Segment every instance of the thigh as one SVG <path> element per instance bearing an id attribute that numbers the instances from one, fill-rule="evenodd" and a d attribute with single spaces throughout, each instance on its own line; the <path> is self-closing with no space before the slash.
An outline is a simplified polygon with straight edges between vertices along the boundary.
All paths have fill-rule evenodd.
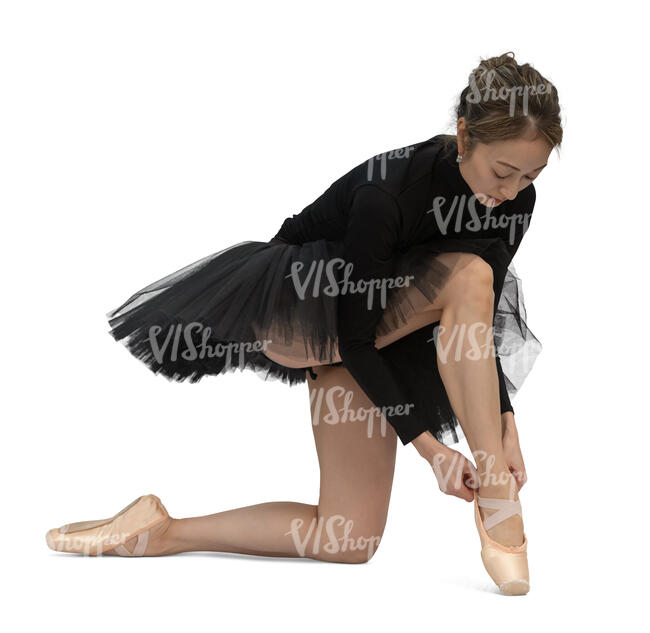
<path id="1" fill-rule="evenodd" d="M 435 259 L 449 269 L 448 281 L 432 301 L 425 296 L 413 285 L 406 289 L 399 312 L 409 315 L 404 323 L 396 327 L 388 327 L 383 318 L 378 325 L 378 329 L 386 332 L 377 336 L 375 346 L 380 349 L 424 327 L 440 320 L 443 308 L 455 296 L 457 289 L 463 286 L 464 274 L 458 273 L 481 274 L 488 265 L 479 255 L 463 252 L 449 252 L 436 255 Z M 333 358 L 325 360 L 319 360 L 306 352 L 304 343 L 297 342 L 291 345 L 285 345 L 273 343 L 267 345 L 264 354 L 272 360 L 287 367 L 296 368 L 322 366 L 341 361 L 337 346 L 335 343 Z"/>
<path id="2" fill-rule="evenodd" d="M 464 286 L 467 274 L 472 275 L 477 274 L 489 265 L 477 255 L 464 252 L 445 252 L 433 257 L 437 262 L 444 265 L 450 272 L 447 281 L 432 300 L 428 299 L 414 284 L 406 288 L 397 312 L 408 316 L 401 325 L 390 327 L 385 318 L 385 312 L 377 329 L 386 333 L 376 336 L 376 347 L 380 349 L 389 345 L 426 326 L 441 320 L 443 310 Z"/>
<path id="3" fill-rule="evenodd" d="M 323 524 L 320 542 L 320 558 L 364 562 L 374 553 L 383 533 L 386 522 L 394 474 L 397 440 L 394 430 L 378 412 L 371 402 L 344 367 L 321 366 L 315 369 L 317 379 L 308 378 L 312 424 L 320 468 L 319 523 Z"/>

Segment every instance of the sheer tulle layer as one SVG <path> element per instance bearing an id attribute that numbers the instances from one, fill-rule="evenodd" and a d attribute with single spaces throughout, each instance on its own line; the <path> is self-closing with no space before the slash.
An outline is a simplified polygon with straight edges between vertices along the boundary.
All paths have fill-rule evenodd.
<path id="1" fill-rule="evenodd" d="M 500 238 L 454 239 L 443 238 L 411 249 L 398 260 L 395 274 L 401 275 L 410 274 L 414 276 L 412 283 L 429 301 L 433 301 L 444 285 L 460 270 L 460 265 L 448 270 L 436 256 L 446 252 L 466 252 L 478 255 L 491 266 L 494 278 L 494 291 L 497 298 L 493 319 L 495 348 L 500 358 L 509 396 L 514 396 L 523 384 L 542 348 L 541 343 L 528 327 L 522 284 L 510 259 L 508 251 Z M 409 293 L 403 288 L 395 292 L 376 332 L 381 335 L 403 324 L 416 309 L 409 300 Z"/>
<path id="2" fill-rule="evenodd" d="M 522 283 L 513 265 L 509 264 L 510 256 L 502 240 L 498 238 L 456 239 L 444 238 L 411 249 L 397 260 L 395 275 L 413 275 L 412 283 L 429 301 L 433 301 L 444 286 L 463 266 L 457 264 L 450 270 L 436 256 L 446 252 L 466 252 L 478 255 L 491 266 L 494 278 L 494 291 L 499 300 L 495 304 L 493 323 L 495 348 L 500 358 L 507 390 L 511 400 L 517 394 L 542 349 L 541 344 L 527 325 Z M 400 378 L 417 410 L 430 412 L 429 429 L 440 442 L 448 445 L 458 442 L 463 436 L 462 429 L 451 405 L 438 368 L 436 343 L 438 334 L 439 321 L 416 331 L 381 350 L 399 370 Z M 378 335 L 384 334 L 406 322 L 416 309 L 409 299 L 410 295 L 405 288 L 395 291 L 377 329 Z"/>
<path id="3" fill-rule="evenodd" d="M 243 242 L 213 254 L 175 272 L 133 294 L 125 303 L 108 313 L 111 334 L 151 370 L 172 380 L 196 382 L 204 376 L 248 368 L 265 379 L 277 379 L 291 385 L 306 381 L 306 369 L 286 367 L 268 358 L 263 351 L 271 341 L 301 349 L 305 357 L 317 358 L 320 364 L 333 362 L 336 349 L 338 289 L 344 286 L 343 243 L 325 239 L 294 245 L 275 240 L 268 242 Z M 495 346 L 500 356 L 509 393 L 514 397 L 542 348 L 527 326 L 520 280 L 507 264 L 507 251 L 499 238 L 460 240 L 447 238 L 408 249 L 397 257 L 392 278 L 410 276 L 410 282 L 431 302 L 458 269 L 445 266 L 436 256 L 444 252 L 469 252 L 479 255 L 492 266 L 500 298 L 494 314 Z M 432 430 L 441 442 L 457 441 L 459 428 L 436 369 L 435 345 L 428 344 L 436 332 L 431 325 L 382 349 L 382 353 L 392 357 L 413 387 L 413 401 L 432 410 Z M 415 309 L 405 288 L 388 288 L 386 306 L 377 332 L 378 336 L 404 324 Z"/>

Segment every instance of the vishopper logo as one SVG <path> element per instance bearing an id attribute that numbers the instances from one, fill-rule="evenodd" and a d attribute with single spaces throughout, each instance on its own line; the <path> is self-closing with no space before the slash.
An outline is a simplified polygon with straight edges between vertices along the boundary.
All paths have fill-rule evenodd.
<path id="1" fill-rule="evenodd" d="M 290 525 L 290 530 L 284 535 L 291 536 L 299 556 L 304 557 L 311 540 L 311 555 L 318 555 L 322 551 L 328 554 L 336 554 L 340 552 L 355 551 L 367 551 L 368 559 L 374 554 L 381 540 L 381 536 L 359 536 L 355 538 L 350 536 L 354 528 L 354 522 L 350 519 L 346 520 L 343 515 L 337 514 L 327 518 L 321 517 L 312 519 L 304 537 L 299 533 L 305 522 L 302 518 L 294 518 Z M 339 536 L 337 532 L 343 527 L 343 533 Z"/>
<path id="2" fill-rule="evenodd" d="M 53 550 L 61 552 L 73 551 L 81 554 L 85 556 L 102 556 L 104 552 L 108 552 L 118 546 L 123 544 L 131 537 L 131 533 L 126 532 L 122 533 L 116 533 L 109 536 L 98 542 L 83 536 L 74 536 L 68 535 L 66 539 L 59 542 Z M 62 529 L 69 527 L 65 526 Z"/>
<path id="3" fill-rule="evenodd" d="M 488 69 L 481 65 L 477 68 L 482 71 L 478 73 L 475 71 L 469 75 L 469 91 L 466 97 L 466 101 L 470 103 L 475 103 L 501 100 L 510 101 L 509 110 L 509 116 L 513 117 L 515 114 L 517 99 L 518 95 L 522 97 L 522 113 L 525 117 L 528 113 L 528 107 L 529 95 L 536 95 L 547 94 L 551 92 L 553 86 L 550 82 L 539 84 L 525 84 L 512 87 L 502 86 L 498 88 L 491 86 L 496 74 L 496 69 Z M 484 86 L 480 88 L 477 84 L 478 77 L 484 78 Z"/>
<path id="4" fill-rule="evenodd" d="M 163 339 L 159 340 L 160 335 L 163 331 L 162 326 L 156 325 L 149 327 L 149 342 L 154 356 L 158 363 L 162 364 L 165 358 L 165 354 L 169 352 L 168 360 L 173 362 L 179 359 L 190 361 L 207 358 L 226 357 L 226 367 L 245 367 L 245 353 L 264 351 L 273 340 L 266 339 L 249 342 L 209 342 L 212 335 L 212 329 L 198 322 L 193 322 L 186 325 L 180 324 L 173 325 L 168 327 Z M 197 344 L 195 336 L 200 333 L 201 340 Z M 237 365 L 232 362 L 234 357 L 238 357 Z"/>
<path id="5" fill-rule="evenodd" d="M 440 339 L 440 334 L 445 334 L 447 326 L 441 325 L 437 326 L 433 336 L 427 342 L 433 341 L 436 345 L 436 351 L 438 357 L 442 363 L 448 362 L 450 349 L 455 345 L 455 350 L 453 360 L 460 361 L 464 354 L 467 359 L 472 360 L 485 359 L 496 354 L 495 346 L 489 342 L 494 339 L 494 326 L 479 321 L 468 325 L 464 323 L 454 325 L 447 339 L 447 343 L 443 345 Z"/>
<path id="6" fill-rule="evenodd" d="M 415 146 L 408 146 L 396 149 L 382 153 L 370 158 L 367 162 L 367 181 L 373 181 L 376 165 L 379 164 L 380 170 L 380 179 L 385 180 L 387 176 L 388 161 L 405 158 L 409 158 L 411 152 L 415 150 Z"/>
<path id="7" fill-rule="evenodd" d="M 490 198 L 484 194 L 473 194 L 470 198 L 464 194 L 450 198 L 436 196 L 433 200 L 433 206 L 426 213 L 433 213 L 436 224 L 442 235 L 447 235 L 453 219 L 454 221 L 452 232 L 458 233 L 464 230 L 479 232 L 495 229 L 508 231 L 507 241 L 511 246 L 516 242 L 517 226 L 521 225 L 525 234 L 530 223 L 532 212 L 507 214 L 498 212 L 498 207 L 484 207 L 480 201 Z M 465 220 L 463 225 L 464 216 L 468 216 Z"/>
<path id="8" fill-rule="evenodd" d="M 414 409 L 415 404 L 409 403 L 380 407 L 374 406 L 367 408 L 352 408 L 351 403 L 355 393 L 340 386 L 335 386 L 327 389 L 319 388 L 310 391 L 310 404 L 312 408 L 312 416 L 314 426 L 318 425 L 320 421 L 330 425 L 354 422 L 365 422 L 367 438 L 372 438 L 378 425 L 381 438 L 386 436 L 387 426 L 386 416 L 393 417 L 407 415 Z"/>
<path id="9" fill-rule="evenodd" d="M 462 467 L 465 458 L 461 453 L 453 451 L 450 457 L 441 452 L 436 453 L 430 461 L 435 475 L 441 489 L 458 489 L 462 484 L 464 478 L 468 486 L 473 487 L 504 485 L 509 485 L 509 495 L 505 498 L 514 498 L 516 487 L 516 480 L 506 472 L 493 472 L 496 456 L 478 448 L 472 454 L 476 462 L 481 464 L 482 476 L 474 468 L 471 474 L 467 474 Z M 448 465 L 444 462 L 451 461 Z"/>
<path id="10" fill-rule="evenodd" d="M 491 324 L 484 323 L 479 321 L 471 324 L 456 324 L 451 328 L 451 332 L 444 344 L 440 341 L 440 332 L 445 333 L 445 326 L 440 324 L 433 326 L 432 335 L 426 342 L 433 342 L 436 346 L 436 354 L 440 359 L 441 364 L 453 359 L 450 355 L 454 347 L 453 360 L 458 361 L 464 356 L 470 360 L 479 360 L 498 355 L 501 361 L 514 353 L 514 361 L 518 367 L 528 367 L 537 357 L 540 351 L 539 344 L 534 342 L 524 342 L 520 349 L 509 349 L 507 344 L 498 345 L 497 341 L 504 335 L 503 331 Z M 488 344 L 488 336 L 493 340 Z"/>
<path id="11" fill-rule="evenodd" d="M 373 307 L 377 292 L 379 294 L 381 308 L 385 308 L 387 304 L 387 294 L 388 289 L 408 287 L 414 275 L 392 277 L 361 279 L 355 282 L 350 280 L 353 270 L 353 263 L 340 258 L 334 258 L 330 260 L 315 260 L 310 263 L 307 271 L 303 274 L 306 267 L 303 262 L 293 262 L 290 273 L 284 278 L 291 278 L 298 297 L 304 300 L 310 287 L 312 297 L 317 297 L 321 292 L 328 296 L 334 296 L 359 293 L 360 294 L 367 293 L 367 306 L 369 310 Z M 343 278 L 339 280 L 335 271 L 343 269 Z M 324 275 L 329 284 L 321 287 Z"/>

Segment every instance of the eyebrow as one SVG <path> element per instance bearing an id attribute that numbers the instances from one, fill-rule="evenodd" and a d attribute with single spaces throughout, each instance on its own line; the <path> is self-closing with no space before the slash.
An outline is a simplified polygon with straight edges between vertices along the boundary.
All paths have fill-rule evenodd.
<path id="1" fill-rule="evenodd" d="M 520 172 L 519 168 L 518 168 L 503 161 L 498 160 L 495 162 L 497 162 L 513 169 Z M 541 166 L 530 171 L 537 171 L 541 169 L 547 165 L 547 163 L 546 163 Z"/>

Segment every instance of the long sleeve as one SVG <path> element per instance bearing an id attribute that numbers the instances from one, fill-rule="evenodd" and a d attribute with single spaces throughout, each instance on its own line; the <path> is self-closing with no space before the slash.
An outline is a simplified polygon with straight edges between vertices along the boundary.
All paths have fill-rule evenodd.
<path id="1" fill-rule="evenodd" d="M 520 192 L 522 213 L 525 220 L 515 226 L 515 230 L 512 241 L 509 239 L 505 242 L 508 255 L 507 267 L 514 257 L 529 226 L 536 199 L 536 191 L 532 182 L 528 187 Z M 501 413 L 508 411 L 514 412 L 509 396 L 503 371 L 499 355 L 496 352 L 496 362 L 499 384 Z M 499 286 L 499 291 L 503 284 L 503 279 Z"/>
<path id="2" fill-rule="evenodd" d="M 341 291 L 338 303 L 338 334 L 339 354 L 344 365 L 374 405 L 378 407 L 395 430 L 402 443 L 406 444 L 419 435 L 421 428 L 426 428 L 426 411 L 415 411 L 413 404 L 409 402 L 408 390 L 393 367 L 384 359 L 375 346 L 376 329 L 385 306 L 380 292 L 376 291 L 353 292 Z M 352 267 L 348 280 L 356 286 L 360 280 L 382 280 L 391 276 L 393 269 L 393 259 L 401 221 L 399 208 L 394 198 L 382 189 L 373 184 L 364 184 L 359 187 L 354 195 L 344 239 L 344 261 Z"/>
<path id="3" fill-rule="evenodd" d="M 502 414 L 510 410 L 514 415 L 514 410 L 511 403 L 506 385 L 505 378 L 501 364 L 499 355 L 496 353 L 496 363 L 499 382 L 500 402 L 500 408 Z"/>

